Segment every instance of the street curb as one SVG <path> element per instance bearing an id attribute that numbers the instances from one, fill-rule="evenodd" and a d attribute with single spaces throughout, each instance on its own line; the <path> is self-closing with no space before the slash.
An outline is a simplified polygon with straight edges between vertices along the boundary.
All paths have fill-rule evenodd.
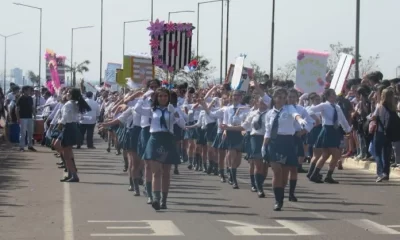
<path id="1" fill-rule="evenodd" d="M 377 165 L 376 167 L 376 162 L 370 161 L 365 161 L 357 160 L 353 158 L 344 158 L 342 159 L 344 167 L 348 166 L 354 168 L 367 170 L 373 173 L 376 173 Z M 399 177 L 400 177 L 400 169 L 398 168 L 391 168 L 391 175 L 393 175 Z"/>

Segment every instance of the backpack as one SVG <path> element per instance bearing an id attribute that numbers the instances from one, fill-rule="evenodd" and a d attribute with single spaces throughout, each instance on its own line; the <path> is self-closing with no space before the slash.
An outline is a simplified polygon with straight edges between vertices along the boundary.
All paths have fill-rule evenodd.
<path id="1" fill-rule="evenodd" d="M 384 106 L 386 110 L 389 114 L 389 118 L 388 121 L 387 126 L 385 129 L 383 125 L 380 120 L 379 123 L 384 129 L 384 132 L 387 139 L 388 140 L 392 142 L 396 142 L 400 141 L 400 118 L 397 114 L 396 112 L 392 111 L 385 106 Z"/>

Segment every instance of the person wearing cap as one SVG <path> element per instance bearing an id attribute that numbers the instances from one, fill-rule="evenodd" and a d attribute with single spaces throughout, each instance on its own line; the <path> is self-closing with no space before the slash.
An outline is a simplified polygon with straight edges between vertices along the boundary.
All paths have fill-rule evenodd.
<path id="1" fill-rule="evenodd" d="M 40 88 L 38 87 L 36 87 L 33 89 L 34 91 L 33 97 L 32 95 L 34 107 L 36 111 L 35 112 L 36 115 L 41 115 L 43 110 L 43 106 L 45 105 L 46 101 L 43 96 L 41 96 Z"/>

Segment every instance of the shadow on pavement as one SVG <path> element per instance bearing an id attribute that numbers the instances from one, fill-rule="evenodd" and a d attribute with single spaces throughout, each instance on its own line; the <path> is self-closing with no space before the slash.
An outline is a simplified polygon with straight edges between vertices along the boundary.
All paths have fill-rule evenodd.
<path id="1" fill-rule="evenodd" d="M 31 167 L 33 159 L 27 158 L 17 151 L 19 149 L 10 145 L 2 144 L 0 146 L 0 218 L 7 217 L 15 217 L 8 214 L 5 209 L 12 207 L 23 207 L 23 205 L 13 204 L 11 196 L 12 191 L 14 191 L 18 189 L 25 188 L 24 184 L 25 180 L 22 180 L 21 175 L 17 174 L 15 170 L 20 169 L 36 169 Z"/>

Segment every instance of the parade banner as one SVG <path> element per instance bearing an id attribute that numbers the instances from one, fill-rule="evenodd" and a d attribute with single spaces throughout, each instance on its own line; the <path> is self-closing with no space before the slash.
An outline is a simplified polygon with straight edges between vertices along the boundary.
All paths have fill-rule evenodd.
<path id="1" fill-rule="evenodd" d="M 299 50 L 297 56 L 297 70 L 296 75 L 295 88 L 299 91 L 303 93 L 308 93 L 315 92 L 319 94 L 323 93 L 325 89 L 325 78 L 327 67 L 327 61 L 330 54 L 326 52 L 322 52 L 311 50 Z"/>
<path id="2" fill-rule="evenodd" d="M 234 90 L 247 91 L 249 86 L 250 80 L 254 78 L 254 70 L 251 68 L 244 67 L 242 66 L 244 65 L 239 63 L 238 71 L 237 69 L 238 72 L 241 64 L 242 68 L 241 75 L 234 78 L 235 74 L 235 70 L 237 65 L 237 63 L 235 64 L 231 64 L 229 68 L 228 73 L 225 79 L 225 83 L 231 83 L 231 88 Z"/>
<path id="3" fill-rule="evenodd" d="M 342 91 L 346 80 L 351 68 L 352 64 L 354 64 L 354 60 L 353 56 L 346 54 L 342 53 L 341 55 L 336 69 L 330 85 L 330 88 L 335 90 L 336 94 L 340 94 Z"/>
<path id="4" fill-rule="evenodd" d="M 157 19 L 155 22 L 151 22 L 150 27 L 146 28 L 150 31 L 151 40 L 150 40 L 152 63 L 156 66 L 161 68 L 166 71 L 171 72 L 182 69 L 191 61 L 192 36 L 194 27 L 191 23 L 171 23 L 173 22 L 166 23 Z"/>
<path id="5" fill-rule="evenodd" d="M 128 78 L 132 79 L 133 82 L 144 86 L 146 85 L 147 81 L 154 79 L 154 72 L 153 68 L 152 59 L 150 55 L 141 53 L 143 54 L 136 54 L 128 55 L 124 56 L 123 69 L 124 67 L 124 73 L 123 75 L 125 79 Z"/>
<path id="6" fill-rule="evenodd" d="M 64 56 L 57 56 L 55 52 L 49 49 L 46 49 L 45 57 L 46 63 L 46 86 L 50 92 L 54 94 L 55 93 L 59 91 L 61 87 L 65 85 L 65 61 L 66 57 Z"/>
<path id="7" fill-rule="evenodd" d="M 117 83 L 116 78 L 117 69 L 119 69 L 123 66 L 121 64 L 115 63 L 108 63 L 105 72 L 105 82 L 111 85 L 115 85 Z"/>

